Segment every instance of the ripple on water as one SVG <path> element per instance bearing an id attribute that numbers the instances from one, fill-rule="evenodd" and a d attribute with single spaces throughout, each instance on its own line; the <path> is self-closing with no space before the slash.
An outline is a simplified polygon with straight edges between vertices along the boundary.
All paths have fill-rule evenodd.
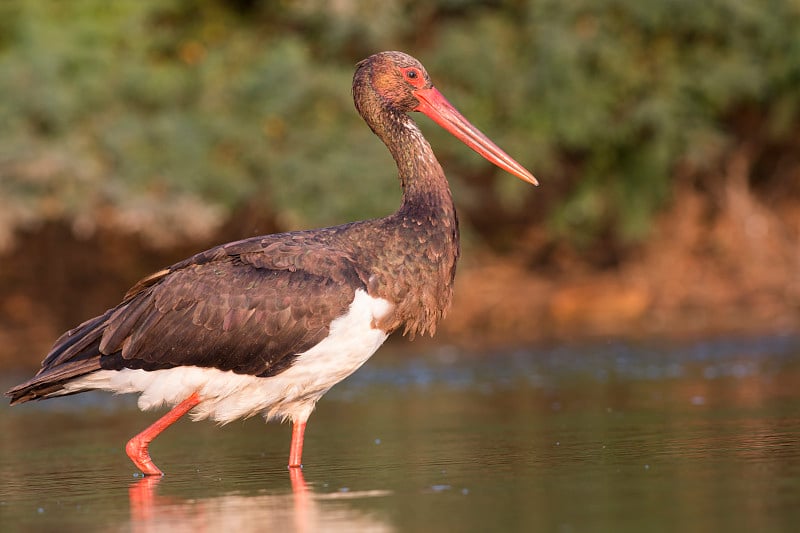
<path id="1" fill-rule="evenodd" d="M 716 340 L 684 345 L 618 343 L 515 350 L 490 354 L 472 354 L 450 349 L 441 354 L 380 354 L 323 399 L 309 424 L 304 458 L 306 490 L 301 491 L 285 466 L 291 428 L 254 419 L 219 428 L 209 423 L 178 422 L 151 446 L 153 457 L 168 475 L 148 491 L 124 454 L 124 442 L 157 416 L 136 412 L 134 399 L 103 394 L 83 395 L 0 411 L 0 514 L 21 530 L 130 530 L 134 521 L 179 531 L 183 529 L 281 530 L 554 530 L 561 523 L 583 530 L 649 530 L 653 524 L 673 524 L 675 529 L 734 530 L 777 530 L 800 521 L 796 502 L 800 500 L 800 417 L 800 351 L 797 340 L 771 338 L 763 340 Z"/>

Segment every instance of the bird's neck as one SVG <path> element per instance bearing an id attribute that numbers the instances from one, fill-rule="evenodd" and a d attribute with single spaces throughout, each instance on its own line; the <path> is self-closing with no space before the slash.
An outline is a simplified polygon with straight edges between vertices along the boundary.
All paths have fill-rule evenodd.
<path id="1" fill-rule="evenodd" d="M 405 324 L 405 332 L 411 335 L 428 333 L 432 334 L 450 304 L 456 265 L 459 254 L 459 239 L 458 222 L 450 190 L 443 171 L 430 146 L 413 120 L 405 114 L 387 112 L 377 121 L 368 121 L 373 130 L 385 143 L 396 161 L 403 190 L 402 204 L 395 214 L 379 221 L 386 226 L 385 240 L 378 248 L 388 260 L 375 263 L 372 269 L 377 295 L 395 304 L 395 311 L 379 326 L 390 332 Z"/>
<path id="2" fill-rule="evenodd" d="M 385 132 L 375 131 L 387 146 L 397 165 L 403 194 L 400 211 L 424 211 L 433 210 L 438 217 L 455 217 L 455 210 L 449 185 L 442 168 L 435 156 L 431 147 L 414 121 L 407 114 L 390 114 Z"/>

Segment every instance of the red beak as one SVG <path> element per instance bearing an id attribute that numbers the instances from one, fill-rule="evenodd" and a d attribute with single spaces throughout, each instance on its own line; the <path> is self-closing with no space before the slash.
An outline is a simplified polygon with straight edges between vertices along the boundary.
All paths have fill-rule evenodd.
<path id="1" fill-rule="evenodd" d="M 496 145 L 456 110 L 436 88 L 432 88 L 414 90 L 415 97 L 419 100 L 419 105 L 413 110 L 422 112 L 486 159 L 501 168 L 525 181 L 538 186 L 536 178 L 526 169 Z"/>

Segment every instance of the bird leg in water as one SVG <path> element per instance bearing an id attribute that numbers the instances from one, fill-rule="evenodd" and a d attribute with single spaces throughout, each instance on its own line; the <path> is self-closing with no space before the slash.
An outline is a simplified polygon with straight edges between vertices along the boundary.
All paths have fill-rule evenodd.
<path id="1" fill-rule="evenodd" d="M 304 433 L 306 425 L 306 422 L 299 422 L 295 421 L 293 424 L 293 429 L 291 443 L 289 462 L 289 467 L 292 468 L 301 467 L 302 463 L 301 461 L 304 437 Z"/>
<path id="2" fill-rule="evenodd" d="M 153 462 L 149 454 L 148 446 L 151 441 L 168 427 L 174 423 L 199 403 L 200 399 L 196 393 L 194 393 L 171 410 L 146 429 L 132 438 L 126 445 L 126 451 L 128 456 L 139 469 L 147 476 L 162 475 L 164 474 Z"/>

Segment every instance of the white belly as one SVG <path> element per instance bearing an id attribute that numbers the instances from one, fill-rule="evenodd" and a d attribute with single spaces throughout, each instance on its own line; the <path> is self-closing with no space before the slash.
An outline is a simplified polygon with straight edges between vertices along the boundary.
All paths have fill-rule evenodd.
<path id="1" fill-rule="evenodd" d="M 298 355 L 291 367 L 276 376 L 258 377 L 214 369 L 189 366 L 151 371 L 129 369 L 97 371 L 65 385 L 66 392 L 94 389 L 108 390 L 120 393 L 142 392 L 137 404 L 143 410 L 156 408 L 165 404 L 174 406 L 196 391 L 202 401 L 189 414 L 195 420 L 210 418 L 220 423 L 224 423 L 261 413 L 268 419 L 279 418 L 302 422 L 307 419 L 320 397 L 334 385 L 354 372 L 377 350 L 387 337 L 386 332 L 372 325 L 392 309 L 389 301 L 369 296 L 364 290 L 357 290 L 348 312 L 332 322 L 328 336 L 312 348 Z"/>

